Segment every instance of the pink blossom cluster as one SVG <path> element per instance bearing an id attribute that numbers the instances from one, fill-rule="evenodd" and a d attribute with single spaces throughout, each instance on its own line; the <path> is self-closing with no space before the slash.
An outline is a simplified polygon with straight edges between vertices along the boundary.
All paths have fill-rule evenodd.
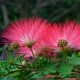
<path id="1" fill-rule="evenodd" d="M 3 38 L 3 42 L 6 44 L 15 46 L 17 45 L 20 47 L 17 49 L 17 53 L 21 55 L 25 55 L 24 56 L 26 59 L 33 55 L 33 53 L 36 58 L 39 55 L 44 55 L 49 54 L 47 55 L 53 56 L 55 57 L 57 52 L 61 50 L 62 48 L 73 49 L 80 50 L 80 24 L 79 24 L 74 21 L 67 21 L 61 24 L 62 23 L 50 23 L 46 20 L 44 20 L 40 18 L 30 18 L 28 19 L 24 19 L 18 20 L 12 23 L 7 27 L 6 28 L 2 34 L 1 37 Z"/>

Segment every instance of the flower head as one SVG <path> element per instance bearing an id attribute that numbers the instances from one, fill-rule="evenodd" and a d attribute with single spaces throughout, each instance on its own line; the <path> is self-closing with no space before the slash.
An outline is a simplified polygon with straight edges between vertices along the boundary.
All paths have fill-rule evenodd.
<path id="1" fill-rule="evenodd" d="M 4 42 L 7 43 L 11 44 L 11 48 L 17 47 L 13 44 L 17 43 L 15 44 L 19 45 L 20 49 L 19 47 L 18 52 L 19 53 L 25 56 L 26 57 L 32 56 L 32 54 L 30 50 L 32 47 L 32 49 L 34 53 L 34 55 L 36 51 L 34 51 L 38 49 L 37 48 L 42 44 L 40 44 L 42 40 L 43 40 L 45 35 L 46 35 L 46 31 L 48 28 L 48 22 L 45 20 L 40 19 L 42 18 L 33 18 L 29 19 L 25 19 L 16 21 L 6 28 L 2 35 L 1 35 L 3 39 Z"/>
<path id="2" fill-rule="evenodd" d="M 80 25 L 73 21 L 69 21 L 71 22 L 66 22 L 62 24 L 52 24 L 47 33 L 48 33 L 46 37 L 45 38 L 46 42 L 45 40 L 46 44 L 49 44 L 53 50 L 54 48 L 55 51 L 59 51 L 61 48 L 65 48 L 68 47 L 66 48 L 76 49 L 80 49 Z"/>
<path id="3" fill-rule="evenodd" d="M 4 38 L 3 42 L 4 41 L 6 43 L 18 43 L 20 46 L 25 45 L 28 47 L 32 47 L 32 45 L 33 45 L 39 41 L 44 37 L 46 30 L 48 24 L 46 20 L 45 21 L 39 18 L 34 18 L 30 19 L 25 19 L 16 21 L 6 28 L 2 35 L 2 38 Z"/>

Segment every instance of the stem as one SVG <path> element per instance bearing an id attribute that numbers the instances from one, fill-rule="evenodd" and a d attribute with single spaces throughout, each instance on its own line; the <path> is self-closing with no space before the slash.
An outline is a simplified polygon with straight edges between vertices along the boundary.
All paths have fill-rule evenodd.
<path id="1" fill-rule="evenodd" d="M 63 58 L 63 60 L 67 62 L 67 52 L 66 52 L 64 47 L 62 48 L 63 52 L 62 50 Z"/>
<path id="2" fill-rule="evenodd" d="M 28 67 L 23 65 L 11 63 L 10 65 L 13 65 L 21 67 L 28 68 Z"/>
<path id="3" fill-rule="evenodd" d="M 79 76 L 80 76 L 80 72 L 76 71 L 71 72 L 75 74 Z"/>
<path id="4" fill-rule="evenodd" d="M 31 47 L 30 49 L 32 54 L 35 60 L 35 56 L 33 51 Z"/>

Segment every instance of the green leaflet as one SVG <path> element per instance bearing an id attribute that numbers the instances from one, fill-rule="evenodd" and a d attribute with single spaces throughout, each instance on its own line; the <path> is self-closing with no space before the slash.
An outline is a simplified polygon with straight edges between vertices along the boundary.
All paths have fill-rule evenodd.
<path id="1" fill-rule="evenodd" d="M 50 74 L 53 74 L 57 72 L 55 71 L 57 71 L 55 67 L 56 67 L 55 64 L 54 64 L 51 62 L 45 62 L 43 66 L 37 69 L 37 73 L 33 75 L 35 76 L 31 77 L 34 79 L 40 78 L 46 76 Z"/>
<path id="2" fill-rule="evenodd" d="M 70 75 L 72 71 L 74 66 L 70 64 L 64 63 L 65 62 L 61 63 L 59 70 L 59 73 L 61 78 L 65 78 L 69 73 Z"/>
<path id="3" fill-rule="evenodd" d="M 69 59 L 69 63 L 74 65 L 77 66 L 75 65 L 80 65 L 80 57 L 75 54 L 72 54 L 71 58 L 70 56 Z"/>

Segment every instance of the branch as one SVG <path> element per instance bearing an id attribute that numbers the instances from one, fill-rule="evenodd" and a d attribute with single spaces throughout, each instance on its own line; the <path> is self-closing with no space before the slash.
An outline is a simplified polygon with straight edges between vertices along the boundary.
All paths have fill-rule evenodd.
<path id="1" fill-rule="evenodd" d="M 5 28 L 6 24 L 7 26 L 9 22 L 8 13 L 6 6 L 3 4 L 1 4 L 2 12 L 3 14 L 4 26 L 3 28 Z"/>

